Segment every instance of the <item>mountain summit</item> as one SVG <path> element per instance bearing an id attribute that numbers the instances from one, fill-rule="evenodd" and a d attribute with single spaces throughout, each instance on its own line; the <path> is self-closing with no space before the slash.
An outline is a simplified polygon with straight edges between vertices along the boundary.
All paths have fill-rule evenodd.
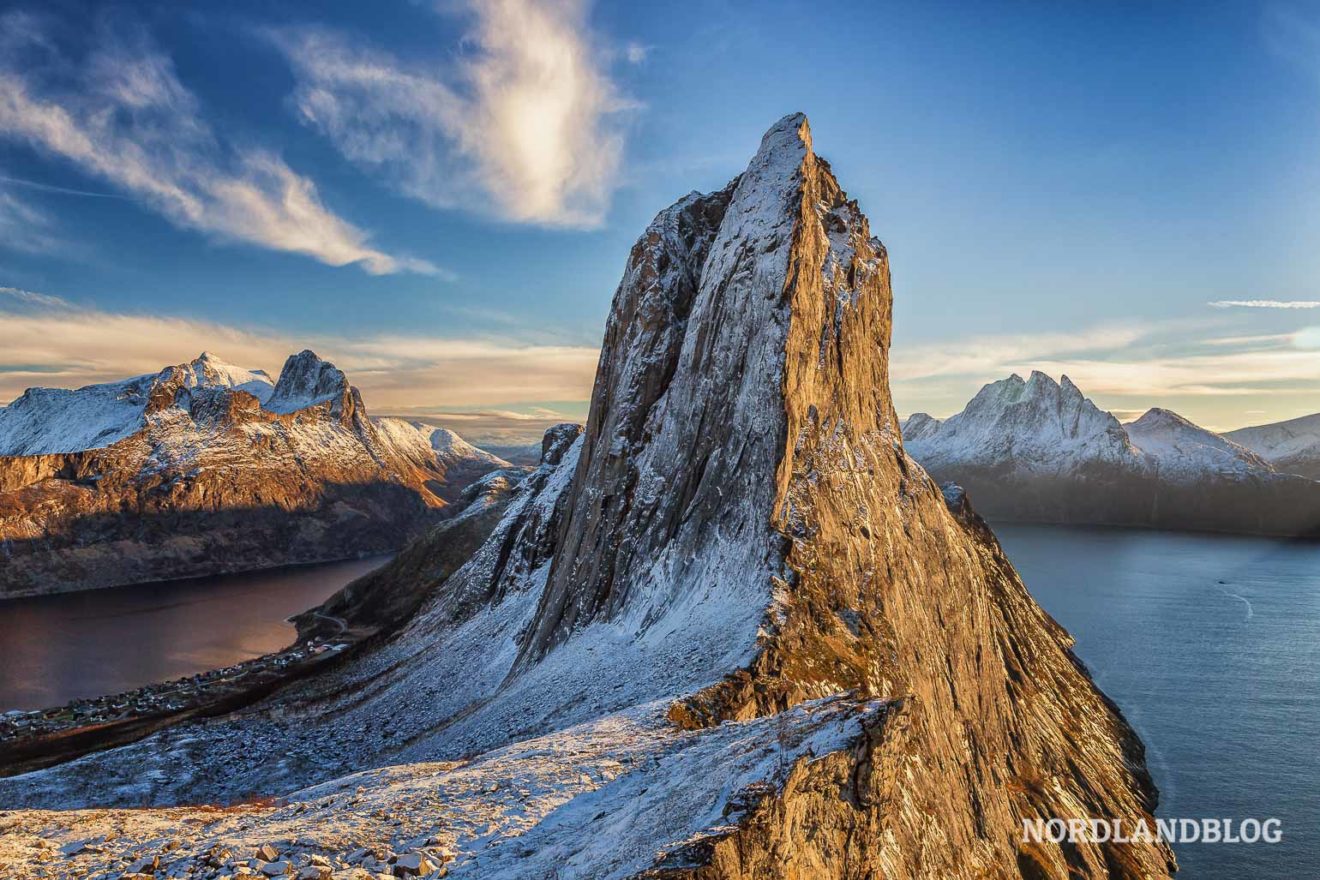
<path id="1" fill-rule="evenodd" d="M 125 859 L 175 834 L 174 860 L 209 847 L 298 839 L 285 848 L 347 863 L 361 846 L 446 859 L 448 877 L 699 878 L 1168 877 L 1173 856 L 1159 843 L 1023 844 L 1022 820 L 1068 817 L 1149 821 L 1156 801 L 1137 738 L 1071 655 L 1069 638 L 1032 600 L 988 529 L 962 500 L 953 505 L 903 449 L 887 383 L 892 308 L 888 255 L 814 148 L 806 117 L 795 113 L 770 128 L 746 171 L 719 192 L 689 195 L 656 217 L 633 248 L 611 308 L 586 430 L 559 432 L 486 543 L 438 583 L 409 623 L 316 681 L 224 719 L 165 730 L 144 741 L 36 775 L 0 781 L 6 805 L 173 804 L 278 796 L 289 803 L 192 823 L 189 810 L 132 814 L 103 851 Z"/>

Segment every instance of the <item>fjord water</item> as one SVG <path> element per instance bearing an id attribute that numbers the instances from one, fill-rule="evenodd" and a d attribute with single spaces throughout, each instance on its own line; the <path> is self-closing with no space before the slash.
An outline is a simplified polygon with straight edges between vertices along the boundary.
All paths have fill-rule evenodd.
<path id="1" fill-rule="evenodd" d="M 1198 880 L 1312 876 L 1320 866 L 1320 544 L 1213 535 L 996 524 L 994 529 L 1034 597 L 1077 638 L 1076 650 L 1101 688 L 1116 701 L 1147 745 L 1147 762 L 1161 791 L 1160 818 L 1280 818 L 1284 840 L 1277 844 L 1185 844 L 1174 846 L 1184 876 Z"/>
<path id="2" fill-rule="evenodd" d="M 75 699 L 115 693 L 224 666 L 281 649 L 294 641 L 295 629 L 285 618 L 314 606 L 351 581 L 382 564 L 388 557 L 373 558 L 238 574 L 135 585 L 0 602 L 0 711 L 52 707 Z"/>

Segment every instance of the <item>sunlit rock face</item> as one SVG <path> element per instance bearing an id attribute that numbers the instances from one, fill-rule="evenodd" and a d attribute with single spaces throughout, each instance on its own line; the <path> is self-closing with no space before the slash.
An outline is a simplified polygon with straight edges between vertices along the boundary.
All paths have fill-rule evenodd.
<path id="1" fill-rule="evenodd" d="M 0 596 L 38 594 L 349 557 L 392 550 L 436 520 L 471 481 L 507 463 L 469 445 L 447 430 L 398 419 L 370 419 L 358 393 L 341 371 L 308 350 L 290 357 L 275 384 L 265 373 L 228 365 L 210 353 L 159 373 L 76 390 L 32 389 L 0 412 L 0 542 L 6 561 L 0 568 Z"/>
<path id="2" fill-rule="evenodd" d="M 547 456 L 518 488 L 487 542 L 432 590 L 407 625 L 329 674 L 220 722 L 182 727 L 38 776 L 0 781 L 0 800 L 26 806 L 177 804 L 294 792 L 291 804 L 192 829 L 186 811 L 138 813 L 117 848 L 135 853 L 150 846 L 145 816 L 173 825 L 189 853 L 216 839 L 247 845 L 261 837 L 309 835 L 294 848 L 340 855 L 367 840 L 396 848 L 432 838 L 449 853 L 448 876 L 618 878 L 1167 878 L 1173 856 L 1159 844 L 1023 844 L 1022 820 L 1062 818 L 1149 819 L 1156 800 L 1137 738 L 1070 653 L 1071 638 L 1034 603 L 990 532 L 959 491 L 944 493 L 904 451 L 887 384 L 892 307 L 888 255 L 814 148 L 805 116 L 791 115 L 770 128 L 746 171 L 718 193 L 689 195 L 659 215 L 632 250 L 609 319 L 587 426 L 546 440 Z M 45 814 L 19 814 L 26 835 L 40 832 Z"/>

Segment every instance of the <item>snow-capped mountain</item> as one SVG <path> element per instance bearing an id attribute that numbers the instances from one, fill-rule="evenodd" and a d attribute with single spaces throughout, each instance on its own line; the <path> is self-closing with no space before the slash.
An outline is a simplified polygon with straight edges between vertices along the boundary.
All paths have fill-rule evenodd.
<path id="1" fill-rule="evenodd" d="M 1311 534 L 1320 531 L 1320 484 L 1278 472 L 1266 459 L 1228 437 L 1211 432 L 1168 410 L 1155 408 L 1126 425 L 1095 405 L 1065 376 L 1058 382 L 1038 371 L 1025 381 L 1017 375 L 986 385 L 961 412 L 941 421 L 919 412 L 903 421 L 906 448 L 938 480 L 957 483 L 970 492 L 979 510 L 993 517 L 1034 521 L 1130 525 L 1285 534 Z"/>
<path id="2" fill-rule="evenodd" d="M 910 453 L 931 470 L 954 465 L 1035 474 L 1065 473 L 1097 465 L 1124 467 L 1134 460 L 1134 451 L 1120 423 L 1109 413 L 1099 409 L 1064 375 L 1060 383 L 1036 370 L 1025 381 L 1016 374 L 983 387 L 961 412 L 940 422 L 921 412 L 909 417 L 903 425 L 905 443 Z"/>
<path id="3" fill-rule="evenodd" d="M 1135 735 L 1070 652 L 1071 638 L 1034 603 L 988 528 L 954 492 L 949 499 L 903 451 L 887 381 L 892 308 L 888 254 L 813 147 L 805 116 L 791 115 L 770 128 L 747 169 L 720 192 L 689 195 L 658 215 L 632 249 L 609 316 L 586 429 L 550 435 L 541 464 L 519 487 L 489 538 L 457 569 L 448 564 L 409 623 L 324 674 L 228 717 L 184 724 L 127 746 L 0 783 L 0 802 L 17 815 L 5 838 L 52 842 L 12 850 L 57 871 L 66 837 L 89 836 L 102 815 L 116 816 L 115 836 L 78 859 L 89 874 L 162 849 L 160 875 L 187 859 L 275 840 L 297 865 L 311 856 L 399 875 L 438 858 L 447 877 L 695 880 L 1026 877 L 1169 878 L 1172 854 L 1161 842 L 1022 845 L 1022 821 L 1068 816 L 1150 823 L 1156 797 Z M 22 807 L 241 802 L 234 810 L 26 812 Z M 401 560 L 400 567 L 422 572 L 430 560 Z M 401 853 L 393 866 L 368 852 Z"/>
<path id="4" fill-rule="evenodd" d="M 76 390 L 53 388 L 31 388 L 7 406 L 0 407 L 0 456 L 11 456 L 77 452 L 111 445 L 144 427 L 152 393 L 159 388 L 226 388 L 247 392 L 263 403 L 271 397 L 274 386 L 265 371 L 243 369 L 223 362 L 207 351 L 190 363 L 165 368 L 158 373 L 139 376 L 117 382 L 87 386 Z"/>
<path id="5" fill-rule="evenodd" d="M 1245 428 L 1225 433 L 1226 438 L 1252 451 L 1268 462 L 1279 471 L 1300 475 L 1320 480 L 1320 413 L 1280 422 Z"/>
<path id="6" fill-rule="evenodd" d="M 1158 472 L 1159 477 L 1166 480 L 1193 483 L 1215 478 L 1238 480 L 1256 477 L 1267 479 L 1276 472 L 1264 459 L 1232 440 L 1196 425 L 1189 420 L 1167 409 L 1153 408 L 1134 421 L 1123 426 L 1133 445 Z"/>
<path id="7" fill-rule="evenodd" d="M 263 372 L 229 365 L 209 353 L 154 374 L 74 390 L 31 389 L 0 412 L 0 547 L 7 561 L 0 569 L 0 596 L 48 592 L 337 558 L 393 549 L 438 515 L 471 481 L 508 463 L 468 444 L 451 431 L 401 419 L 368 417 L 358 392 L 340 370 L 307 350 L 289 358 L 275 383 Z"/>

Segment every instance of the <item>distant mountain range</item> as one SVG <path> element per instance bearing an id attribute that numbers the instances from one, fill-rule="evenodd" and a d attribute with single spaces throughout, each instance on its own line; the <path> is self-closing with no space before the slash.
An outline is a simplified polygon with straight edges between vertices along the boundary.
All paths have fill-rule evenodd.
<path id="1" fill-rule="evenodd" d="M 969 492 L 979 511 L 992 518 L 1045 522 L 1104 524 L 1287 535 L 1315 535 L 1320 529 L 1320 424 L 1320 415 L 1218 435 L 1169 410 L 1154 408 L 1127 425 L 1094 404 L 1065 375 L 1059 383 L 1038 371 L 1025 380 L 1016 374 L 985 386 L 960 413 L 943 420 L 916 412 L 901 424 L 906 448 L 938 481 L 957 483 Z"/>
<path id="2" fill-rule="evenodd" d="M 32 388 L 0 412 L 0 596 L 53 592 L 358 556 L 396 549 L 428 523 L 434 522 L 470 482 L 509 463 L 469 444 L 452 431 L 402 419 L 368 417 L 359 394 L 341 371 L 309 350 L 289 357 L 276 382 L 264 372 L 232 366 L 206 352 L 191 362 L 130 379 L 73 390 Z"/>

